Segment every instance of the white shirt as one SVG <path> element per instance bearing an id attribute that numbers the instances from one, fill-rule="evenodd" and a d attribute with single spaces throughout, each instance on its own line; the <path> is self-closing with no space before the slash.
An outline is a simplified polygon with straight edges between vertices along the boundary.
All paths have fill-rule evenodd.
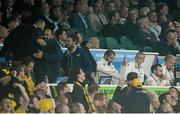
<path id="1" fill-rule="evenodd" d="M 166 76 L 170 84 L 173 84 L 174 80 L 174 74 L 172 70 L 169 71 L 164 63 L 163 65 L 162 63 L 163 75 L 165 75 Z"/>
<path id="2" fill-rule="evenodd" d="M 124 81 L 125 80 L 127 80 L 127 74 L 131 72 L 133 72 L 137 73 L 139 77 L 138 77 L 143 83 L 144 81 L 144 77 L 145 73 L 144 73 L 142 65 L 141 64 L 138 68 L 138 64 L 134 61 L 132 61 L 128 63 L 126 64 L 128 65 L 124 66 L 122 64 L 120 71 L 120 75 L 123 76 Z"/>
<path id="3" fill-rule="evenodd" d="M 161 78 L 152 73 L 152 75 L 147 78 L 144 84 L 146 85 L 153 86 L 170 86 L 170 85 L 169 81 Z"/>
<path id="4" fill-rule="evenodd" d="M 119 72 L 117 71 L 112 63 L 108 65 L 108 60 L 107 62 L 104 58 L 99 61 L 97 61 L 97 70 L 105 73 L 106 74 L 110 74 L 110 76 L 113 75 L 118 78 L 120 78 Z M 113 84 L 118 84 L 119 81 L 115 78 L 112 78 Z"/>

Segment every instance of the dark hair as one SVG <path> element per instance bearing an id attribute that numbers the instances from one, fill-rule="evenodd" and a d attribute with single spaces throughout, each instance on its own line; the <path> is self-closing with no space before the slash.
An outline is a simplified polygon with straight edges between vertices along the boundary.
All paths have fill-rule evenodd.
<path id="1" fill-rule="evenodd" d="M 128 82 L 134 79 L 138 78 L 138 74 L 135 72 L 131 72 L 127 74 L 127 80 Z"/>
<path id="2" fill-rule="evenodd" d="M 112 54 L 115 55 L 116 55 L 114 51 L 112 49 L 108 49 L 104 54 L 104 56 L 108 56 L 108 57 L 112 55 Z"/>
<path id="3" fill-rule="evenodd" d="M 163 100 L 166 99 L 166 95 L 170 94 L 168 93 L 170 92 L 168 92 L 161 94 L 159 97 L 159 102 L 162 103 L 163 103 Z"/>
<path id="4" fill-rule="evenodd" d="M 78 79 L 78 74 L 80 74 L 80 68 L 74 68 L 76 69 L 72 69 L 70 73 L 71 79 L 74 81 Z"/>
<path id="5" fill-rule="evenodd" d="M 27 56 L 23 58 L 22 61 L 22 65 L 28 66 L 31 62 L 35 63 L 33 58 L 29 56 Z"/>
<path id="6" fill-rule="evenodd" d="M 160 11 L 164 6 L 168 6 L 166 3 L 162 2 L 158 4 L 157 7 L 157 12 L 160 13 Z"/>
<path id="7" fill-rule="evenodd" d="M 172 85 L 169 89 L 170 92 L 171 89 L 175 89 L 178 94 L 179 94 L 179 92 L 177 88 L 173 86 Z"/>
<path id="8" fill-rule="evenodd" d="M 120 12 L 116 11 L 111 11 L 108 15 L 109 20 L 111 21 L 113 16 L 115 16 L 117 12 L 118 13 Z"/>
<path id="9" fill-rule="evenodd" d="M 155 64 L 151 66 L 151 72 L 154 73 L 153 71 L 157 69 L 157 67 L 162 67 L 162 65 L 160 64 Z"/>
<path id="10" fill-rule="evenodd" d="M 73 42 L 76 42 L 76 45 L 79 41 L 79 40 L 77 36 L 77 33 L 75 32 L 70 32 L 72 33 L 68 34 L 67 38 L 71 38 Z"/>
<path id="11" fill-rule="evenodd" d="M 178 31 L 171 29 L 170 29 L 165 33 L 166 35 L 166 40 L 168 36 L 170 33 L 176 33 Z"/>
<path id="12" fill-rule="evenodd" d="M 92 93 L 98 90 L 99 87 L 98 84 L 94 83 L 89 83 L 88 86 L 88 92 L 91 93 Z"/>
<path id="13" fill-rule="evenodd" d="M 57 39 L 59 36 L 60 35 L 64 32 L 63 31 L 67 32 L 65 31 L 67 30 L 60 28 L 57 30 L 56 29 L 55 36 Z"/>

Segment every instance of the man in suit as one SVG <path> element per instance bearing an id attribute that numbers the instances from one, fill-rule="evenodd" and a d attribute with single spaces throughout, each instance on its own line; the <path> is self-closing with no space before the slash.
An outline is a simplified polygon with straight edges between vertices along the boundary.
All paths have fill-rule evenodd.
<path id="1" fill-rule="evenodd" d="M 70 20 L 70 24 L 71 28 L 74 28 L 79 30 L 80 32 L 85 34 L 87 28 L 88 29 L 89 27 L 86 15 L 87 15 L 88 8 L 87 3 L 85 0 L 75 0 L 75 11 L 71 16 Z"/>
<path id="2" fill-rule="evenodd" d="M 96 1 L 94 4 L 93 13 L 91 13 L 88 17 L 90 25 L 94 32 L 98 32 L 97 33 L 102 31 L 102 26 L 108 24 L 108 22 L 105 16 L 102 12 L 103 12 L 103 9 L 102 4 Z"/>

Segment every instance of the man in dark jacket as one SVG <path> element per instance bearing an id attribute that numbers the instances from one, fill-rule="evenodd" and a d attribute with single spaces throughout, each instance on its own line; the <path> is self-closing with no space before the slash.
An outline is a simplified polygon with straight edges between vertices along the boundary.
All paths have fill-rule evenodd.
<path id="1" fill-rule="evenodd" d="M 74 81 L 74 77 L 72 77 L 71 72 L 73 69 L 77 68 L 81 68 L 85 73 L 87 79 L 89 79 L 91 75 L 92 71 L 92 66 L 90 62 L 90 60 L 84 49 L 80 48 L 77 47 L 77 45 L 78 39 L 76 35 L 72 33 L 73 34 L 68 35 L 67 40 L 67 48 L 68 48 L 66 52 L 64 53 L 64 57 L 62 63 L 64 65 L 62 65 L 64 73 L 64 75 L 69 77 L 69 83 L 72 83 Z"/>
<path id="2" fill-rule="evenodd" d="M 55 38 L 53 38 L 52 30 L 50 29 L 45 29 L 44 34 L 45 38 L 44 40 L 46 41 L 47 45 L 44 47 L 40 47 L 43 49 L 41 50 L 37 50 L 38 52 L 33 54 L 36 59 L 36 63 L 34 71 L 35 70 L 36 71 L 35 73 L 37 78 L 41 76 L 43 77 L 41 78 L 46 78 L 43 76 L 48 76 L 50 82 L 55 82 L 60 75 L 61 77 L 60 68 L 60 62 L 63 56 L 63 53 L 61 48 L 59 44 Z M 42 81 L 42 79 L 40 79 L 36 81 Z"/>
<path id="3" fill-rule="evenodd" d="M 129 84 L 130 81 L 134 79 L 138 78 L 137 75 L 138 74 L 134 72 L 130 72 L 129 74 L 128 72 L 127 79 L 127 86 L 123 88 L 124 84 L 125 83 L 119 83 L 119 85 L 117 87 L 113 96 L 113 101 L 117 102 L 118 103 L 122 106 L 123 109 L 124 107 L 124 105 L 126 101 L 126 98 L 128 94 L 129 91 L 130 93 L 131 87 Z"/>
<path id="4" fill-rule="evenodd" d="M 126 97 L 126 101 L 124 105 L 124 112 L 127 113 L 150 113 L 150 99 L 146 92 L 144 91 L 143 90 L 142 86 L 142 82 L 137 78 L 129 82 L 130 86 L 132 87 L 131 91 L 129 91 Z"/>
<path id="5" fill-rule="evenodd" d="M 87 91 L 85 88 L 85 84 L 84 86 L 83 82 L 85 79 L 85 74 L 82 69 L 74 69 L 73 68 L 72 73 L 74 76 L 76 81 L 74 83 L 72 94 L 72 101 L 75 102 L 82 103 L 84 105 L 86 112 L 89 112 L 90 113 L 95 111 L 95 109 L 93 105 L 94 104 L 91 104 Z"/>

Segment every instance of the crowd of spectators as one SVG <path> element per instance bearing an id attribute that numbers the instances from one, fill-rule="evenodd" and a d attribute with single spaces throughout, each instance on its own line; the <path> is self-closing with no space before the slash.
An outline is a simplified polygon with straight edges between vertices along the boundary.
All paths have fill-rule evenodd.
<path id="1" fill-rule="evenodd" d="M 108 113 L 118 113 L 125 112 L 129 113 L 136 112 L 164 112 L 180 112 L 179 90 L 175 87 L 174 66 L 176 62 L 176 55 L 180 53 L 180 0 L 89 0 L 0 0 L 0 42 L 3 46 L 0 52 L 0 57 L 4 57 L 5 61 L 0 65 L 0 113 L 22 113 L 26 112 L 35 113 L 43 112 L 42 113 L 52 112 L 63 113 L 83 113 L 87 112 Z M 112 63 L 113 59 L 116 57 L 116 53 L 110 49 L 105 52 L 102 60 L 96 62 L 91 54 L 89 49 L 97 49 L 108 48 L 106 40 L 111 36 L 119 45 L 123 44 L 122 40 L 125 36 L 140 52 L 135 55 L 134 61 L 127 61 L 125 58 L 122 62 L 121 69 L 117 70 Z M 111 84 L 117 85 L 113 98 L 109 99 L 105 93 L 100 93 L 98 85 L 95 80 L 97 70 L 112 75 L 113 79 Z M 164 64 L 154 64 L 151 68 L 151 75 L 147 76 L 142 65 L 145 59 L 145 54 L 142 52 L 158 52 L 160 56 L 165 56 Z M 54 98 L 48 95 L 47 83 L 55 83 L 59 77 L 68 77 L 67 82 L 62 82 L 57 85 L 58 96 Z M 170 86 L 169 91 L 158 96 L 155 92 L 148 92 L 142 85 L 153 86 Z M 71 92 L 67 83 L 73 84 L 73 89 Z M 126 49 L 125 47 L 117 49 Z M 64 52 L 63 48 L 67 48 Z"/>

